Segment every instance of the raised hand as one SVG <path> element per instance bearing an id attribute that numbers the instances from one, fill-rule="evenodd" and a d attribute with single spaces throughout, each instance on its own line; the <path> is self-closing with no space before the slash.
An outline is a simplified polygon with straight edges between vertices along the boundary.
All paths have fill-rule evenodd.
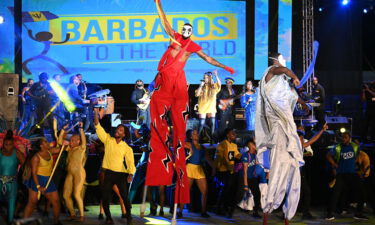
<path id="1" fill-rule="evenodd" d="M 235 72 L 233 68 L 226 66 L 223 68 L 231 74 L 234 74 Z"/>

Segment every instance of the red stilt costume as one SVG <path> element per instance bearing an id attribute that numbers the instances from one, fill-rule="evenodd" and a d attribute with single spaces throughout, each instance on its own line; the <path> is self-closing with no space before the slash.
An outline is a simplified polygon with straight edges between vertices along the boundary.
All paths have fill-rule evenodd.
<path id="1" fill-rule="evenodd" d="M 190 24 L 184 24 L 182 31 L 182 35 L 172 30 L 161 7 L 159 0 L 156 0 L 159 16 L 166 32 L 171 38 L 173 42 L 167 49 L 159 63 L 158 70 L 158 74 L 155 79 L 155 88 L 152 96 L 150 105 L 151 121 L 151 138 L 150 142 L 151 148 L 147 169 L 146 180 L 146 185 L 150 186 L 171 185 L 174 172 L 176 170 L 176 178 L 175 203 L 189 203 L 190 198 L 189 185 L 186 171 L 185 156 L 185 136 L 186 122 L 188 118 L 189 109 L 188 102 L 188 88 L 184 71 L 183 70 L 187 60 L 192 53 L 195 53 L 207 62 L 215 66 L 223 68 L 233 74 L 234 70 L 218 62 L 204 53 L 199 45 L 191 41 L 192 27 Z M 171 138 L 166 118 L 171 111 L 173 130 L 173 149 L 171 152 L 169 145 Z"/>
<path id="2" fill-rule="evenodd" d="M 151 138 L 150 143 L 152 152 L 149 158 L 149 164 L 147 168 L 147 172 L 146 185 L 168 185 L 172 183 L 173 169 L 173 160 L 175 163 L 178 178 L 176 188 L 176 197 L 180 198 L 176 202 L 185 203 L 189 203 L 189 190 L 185 164 L 185 132 L 189 109 L 188 102 L 188 88 L 184 71 L 185 61 L 180 60 L 186 51 L 192 53 L 201 50 L 201 47 L 189 39 L 183 39 L 180 34 L 175 33 L 174 38 L 182 45 L 178 46 L 176 43 L 172 43 L 164 54 L 159 63 L 158 70 L 159 72 L 155 80 L 155 90 L 152 97 L 150 105 L 151 119 Z M 173 128 L 173 143 L 174 155 L 169 150 L 169 143 L 171 138 L 166 119 L 169 110 L 171 113 Z M 171 49 L 180 49 L 178 54 L 174 58 L 171 53 Z"/>

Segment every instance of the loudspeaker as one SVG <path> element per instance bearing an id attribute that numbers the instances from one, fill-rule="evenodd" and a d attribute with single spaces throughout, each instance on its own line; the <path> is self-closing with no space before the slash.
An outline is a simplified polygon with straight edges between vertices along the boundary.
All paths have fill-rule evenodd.
<path id="1" fill-rule="evenodd" d="M 14 124 L 17 117 L 18 109 L 18 105 L 19 83 L 19 78 L 18 74 L 0 73 L 0 117 L 4 119 L 6 121 L 8 130 L 9 129 L 13 129 Z"/>

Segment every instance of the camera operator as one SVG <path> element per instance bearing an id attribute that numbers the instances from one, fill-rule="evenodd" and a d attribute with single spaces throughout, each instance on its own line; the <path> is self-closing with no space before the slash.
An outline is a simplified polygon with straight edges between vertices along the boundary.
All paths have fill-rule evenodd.
<path id="1" fill-rule="evenodd" d="M 363 102 L 366 102 L 365 111 L 365 117 L 363 130 L 362 137 L 363 140 L 367 140 L 367 136 L 369 128 L 372 128 L 372 132 L 370 136 L 371 140 L 374 140 L 375 136 L 375 130 L 374 132 L 375 124 L 375 81 L 371 81 L 373 82 L 367 84 L 363 84 L 361 98 Z"/>

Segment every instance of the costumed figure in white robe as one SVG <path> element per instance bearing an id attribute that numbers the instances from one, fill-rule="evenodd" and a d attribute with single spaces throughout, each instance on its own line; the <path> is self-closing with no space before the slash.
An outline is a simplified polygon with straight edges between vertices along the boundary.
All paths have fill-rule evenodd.
<path id="1" fill-rule="evenodd" d="M 285 61 L 282 55 L 278 54 L 271 55 L 270 59 L 273 64 L 265 72 L 259 84 L 259 90 L 256 109 L 255 136 L 258 152 L 257 156 L 258 160 L 265 168 L 269 167 L 269 179 L 267 191 L 262 202 L 266 203 L 262 205 L 264 214 L 263 224 L 267 224 L 267 215 L 279 207 L 285 198 L 283 209 L 285 217 L 285 225 L 294 216 L 299 202 L 301 180 L 299 167 L 304 164 L 302 147 L 297 132 L 296 126 L 293 117 L 293 111 L 296 103 L 299 98 L 293 85 L 298 86 L 300 82 L 294 73 L 285 67 Z"/>

